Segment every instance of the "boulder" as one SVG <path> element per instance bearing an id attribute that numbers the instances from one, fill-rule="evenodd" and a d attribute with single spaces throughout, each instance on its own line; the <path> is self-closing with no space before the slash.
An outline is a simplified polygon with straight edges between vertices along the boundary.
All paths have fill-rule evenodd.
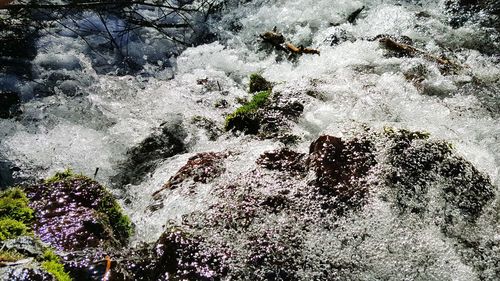
<path id="1" fill-rule="evenodd" d="M 120 206 L 106 188 L 89 178 L 66 171 L 58 174 L 42 183 L 27 187 L 26 192 L 30 201 L 29 205 L 34 210 L 35 214 L 33 229 L 36 235 L 44 242 L 59 250 L 81 250 L 94 247 L 98 248 L 121 247 L 127 242 L 132 230 L 130 221 L 122 212 Z"/>

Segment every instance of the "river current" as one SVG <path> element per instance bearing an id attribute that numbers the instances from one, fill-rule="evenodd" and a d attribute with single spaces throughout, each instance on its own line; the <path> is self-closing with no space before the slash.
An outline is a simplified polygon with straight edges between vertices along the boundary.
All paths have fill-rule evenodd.
<path id="1" fill-rule="evenodd" d="M 155 241 L 164 229 L 165 221 L 181 221 L 184 215 L 207 209 L 210 205 L 221 200 L 212 194 L 213 184 L 199 184 L 194 194 L 178 188 L 162 196 L 162 208 L 151 213 L 152 195 L 196 153 L 210 151 L 237 151 L 226 165 L 228 172 L 215 182 L 220 185 L 237 181 L 256 167 L 255 161 L 262 153 L 284 146 L 279 140 L 223 131 L 225 117 L 240 106 L 238 100 L 249 99 L 248 86 L 250 74 L 258 73 L 274 84 L 273 92 L 289 93 L 306 92 L 317 97 L 305 100 L 303 113 L 289 130 L 300 139 L 294 146 L 295 151 L 307 152 L 310 143 L 323 133 L 345 138 L 365 129 L 381 131 L 388 127 L 430 133 L 430 140 L 444 140 L 452 144 L 456 154 L 467 160 L 488 177 L 496 189 L 495 202 L 498 202 L 500 179 L 500 58 L 498 53 L 500 42 L 498 30 L 483 24 L 480 12 L 456 26 L 451 25 L 453 15 L 443 1 L 370 1 L 319 0 L 275 1 L 257 0 L 253 1 L 227 1 L 220 12 L 202 24 L 214 36 L 210 42 L 176 50 L 172 56 L 172 46 L 163 45 L 160 39 L 154 38 L 144 41 L 127 41 L 130 54 L 143 68 L 134 74 L 109 73 L 95 66 L 95 56 L 84 41 L 58 26 L 36 39 L 37 54 L 31 70 L 43 80 L 56 72 L 72 78 L 53 86 L 53 94 L 39 97 L 34 84 L 15 81 L 8 85 L 22 94 L 21 114 L 15 118 L 0 120 L 0 155 L 13 169 L 12 182 L 32 181 L 68 168 L 95 178 L 111 188 L 136 226 L 132 243 Z M 479 280 L 472 266 L 464 261 L 438 229 L 429 225 L 431 219 L 421 221 L 411 216 L 397 219 L 384 202 L 376 200 L 367 206 L 369 214 L 343 218 L 338 223 L 343 226 L 331 234 L 321 229 L 309 235 L 310 251 L 320 257 L 325 252 L 338 251 L 334 240 L 350 236 L 367 229 L 371 236 L 362 244 L 338 255 L 339 260 L 362 260 L 367 266 L 365 273 L 356 273 L 353 280 L 410 280 L 406 273 L 425 262 L 425 254 L 436 260 L 427 266 L 420 280 Z M 162 160 L 140 180 L 119 187 L 116 181 L 128 159 L 128 152 L 163 125 L 178 126 L 186 150 Z M 380 35 L 412 39 L 411 45 L 428 54 L 443 55 L 461 66 L 457 71 L 443 72 L 435 61 L 425 56 L 393 56 L 375 38 Z M 279 50 L 265 44 L 259 35 L 275 29 L 290 42 L 319 50 L 320 55 L 306 53 L 291 60 Z M 498 218 L 479 223 L 484 235 L 500 241 L 500 226 Z M 201 117 L 211 121 L 211 129 L 219 132 L 218 138 L 210 137 L 210 130 L 196 125 L 192 120 Z M 364 6 L 353 23 L 347 20 L 352 13 Z M 300 278 L 306 280 L 313 275 L 305 269 Z M 490 212 L 499 212 L 497 204 Z"/>

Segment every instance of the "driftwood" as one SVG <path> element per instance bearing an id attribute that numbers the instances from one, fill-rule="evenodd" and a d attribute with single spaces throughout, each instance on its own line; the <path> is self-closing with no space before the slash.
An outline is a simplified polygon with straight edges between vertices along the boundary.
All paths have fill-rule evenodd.
<path id="1" fill-rule="evenodd" d="M 396 52 L 401 55 L 408 56 L 408 57 L 421 56 L 429 60 L 434 61 L 443 66 L 452 68 L 457 69 L 463 68 L 459 64 L 452 61 L 446 58 L 437 56 L 429 53 L 425 51 L 414 47 L 409 44 L 398 42 L 390 37 L 384 36 L 379 39 L 379 42 L 387 49 Z"/>
<path id="2" fill-rule="evenodd" d="M 302 46 L 298 46 L 298 47 L 291 43 L 287 42 L 282 34 L 278 32 L 276 27 L 274 27 L 273 31 L 269 31 L 264 33 L 259 36 L 263 41 L 272 45 L 278 50 L 288 53 L 292 55 L 312 54 L 316 54 L 320 55 L 320 51 L 316 49 L 306 48 Z"/>

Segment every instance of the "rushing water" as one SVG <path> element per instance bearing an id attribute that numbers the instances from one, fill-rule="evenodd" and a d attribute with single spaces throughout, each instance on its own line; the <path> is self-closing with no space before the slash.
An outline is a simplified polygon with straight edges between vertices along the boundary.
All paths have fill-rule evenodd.
<path id="1" fill-rule="evenodd" d="M 432 138 L 449 141 L 458 153 L 491 179 L 498 196 L 500 157 L 500 66 L 498 54 L 499 36 L 495 30 L 479 24 L 480 14 L 458 27 L 452 27 L 445 4 L 439 1 L 358 1 L 328 0 L 258 1 L 230 1 L 220 15 L 214 16 L 208 26 L 218 39 L 211 43 L 188 48 L 177 57 L 162 58 L 165 47 L 155 41 L 131 42 L 134 56 L 143 59 L 144 70 L 136 75 L 105 74 L 93 66 L 93 55 L 84 42 L 64 32 L 44 34 L 37 42 L 38 54 L 32 66 L 41 78 L 57 71 L 74 78 L 58 85 L 53 95 L 31 99 L 37 90 L 31 85 L 18 85 L 27 101 L 22 106 L 23 113 L 18 118 L 0 120 L 1 156 L 20 169 L 13 175 L 19 180 L 41 178 L 67 167 L 90 176 L 99 168 L 96 179 L 110 186 L 116 186 L 113 180 L 127 160 L 127 151 L 139 143 L 162 124 L 182 124 L 187 151 L 164 160 L 138 183 L 113 189 L 137 227 L 135 241 L 155 241 L 169 218 L 180 221 L 182 215 L 204 209 L 221 199 L 214 197 L 212 184 L 201 185 L 195 194 L 188 194 L 180 188 L 163 197 L 163 209 L 150 214 L 151 194 L 158 189 L 195 153 L 206 151 L 236 151 L 235 155 L 228 158 L 228 171 L 216 183 L 231 183 L 255 168 L 255 159 L 264 152 L 282 146 L 278 141 L 225 133 L 215 140 L 190 121 L 196 116 L 204 116 L 223 129 L 224 118 L 239 106 L 237 99 L 248 99 L 247 87 L 250 74 L 257 72 L 276 84 L 273 90 L 281 93 L 309 92 L 322 98 L 307 98 L 303 114 L 291 133 L 302 137 L 295 150 L 306 152 L 310 142 L 322 134 L 343 136 L 364 127 L 379 131 L 388 126 L 429 132 Z M 424 260 L 414 257 L 426 254 L 437 259 L 426 274 L 438 280 L 473 280 L 477 277 L 469 265 L 465 265 L 442 233 L 427 224 L 431 219 L 420 221 L 412 216 L 396 221 L 385 203 L 374 201 L 364 214 L 338 222 L 345 227 L 333 233 L 318 230 L 309 234 L 311 259 L 332 258 L 327 254 L 340 249 L 334 240 L 364 231 L 371 233 L 368 241 L 351 250 L 371 254 L 362 258 L 375 278 L 401 280 L 405 278 L 403 274 Z M 444 54 L 463 67 L 453 73 L 443 73 L 435 62 L 424 57 L 391 57 L 374 37 L 382 34 L 397 37 L 408 36 L 418 48 L 433 54 Z M 319 49 L 321 55 L 305 55 L 289 61 L 277 50 L 264 46 L 258 35 L 275 27 L 292 43 Z M 485 231 L 500 240 L 498 220 L 484 222 Z M 365 6 L 354 24 L 345 21 L 351 12 Z M 336 260 L 353 259 L 354 252 L 342 252 Z M 370 280 L 370 276 L 359 272 L 351 277 Z M 415 72 L 423 78 L 416 82 L 407 78 Z M 314 276 L 303 272 L 303 281 Z M 228 106 L 219 106 L 223 99 Z M 401 272 L 392 268 L 396 263 Z M 483 51 L 489 48 L 494 54 Z M 318 249 L 323 242 L 326 248 Z"/>

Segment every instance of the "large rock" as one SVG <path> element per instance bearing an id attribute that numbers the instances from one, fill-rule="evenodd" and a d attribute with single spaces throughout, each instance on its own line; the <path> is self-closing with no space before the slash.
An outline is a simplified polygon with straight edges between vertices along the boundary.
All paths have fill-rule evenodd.
<path id="1" fill-rule="evenodd" d="M 41 184 L 30 186 L 26 188 L 27 195 L 30 200 L 30 205 L 35 212 L 34 232 L 44 242 L 60 250 L 81 250 L 93 247 L 100 248 L 119 247 L 126 243 L 131 232 L 131 225 L 127 217 L 122 214 L 120 207 L 111 194 L 100 184 L 86 177 L 65 172 L 59 174 Z"/>
<path id="2" fill-rule="evenodd" d="M 388 129 L 381 133 L 363 133 L 351 138 L 340 138 L 328 135 L 321 136 L 311 143 L 308 154 L 296 152 L 288 148 L 267 152 L 257 159 L 256 169 L 243 173 L 230 183 L 217 182 L 210 193 L 219 200 L 207 209 L 184 216 L 178 230 L 166 232 L 159 241 L 161 255 L 155 253 L 154 263 L 161 262 L 148 272 L 169 272 L 170 276 L 198 280 L 209 280 L 199 272 L 210 272 L 212 280 L 226 279 L 243 280 L 329 280 L 360 279 L 364 276 L 378 276 L 377 280 L 396 276 L 420 276 L 425 279 L 432 278 L 433 274 L 456 276 L 452 269 L 457 260 L 447 252 L 440 252 L 435 248 L 443 244 L 457 253 L 460 262 L 473 268 L 478 279 L 493 280 L 499 273 L 494 267 L 500 260 L 500 253 L 495 236 L 484 234 L 476 224 L 494 217 L 493 201 L 495 197 L 495 188 L 487 177 L 454 152 L 449 143 L 430 139 L 427 133 Z M 378 260 L 394 260 L 411 265 L 394 273 L 385 266 L 380 272 Z M 438 234 L 412 248 L 406 244 L 430 229 Z M 430 263 L 425 267 L 433 269 L 427 273 L 422 273 L 422 262 Z M 430 261 L 425 255 L 430 255 L 434 258 Z M 196 166 L 192 166 L 195 175 Z"/>

